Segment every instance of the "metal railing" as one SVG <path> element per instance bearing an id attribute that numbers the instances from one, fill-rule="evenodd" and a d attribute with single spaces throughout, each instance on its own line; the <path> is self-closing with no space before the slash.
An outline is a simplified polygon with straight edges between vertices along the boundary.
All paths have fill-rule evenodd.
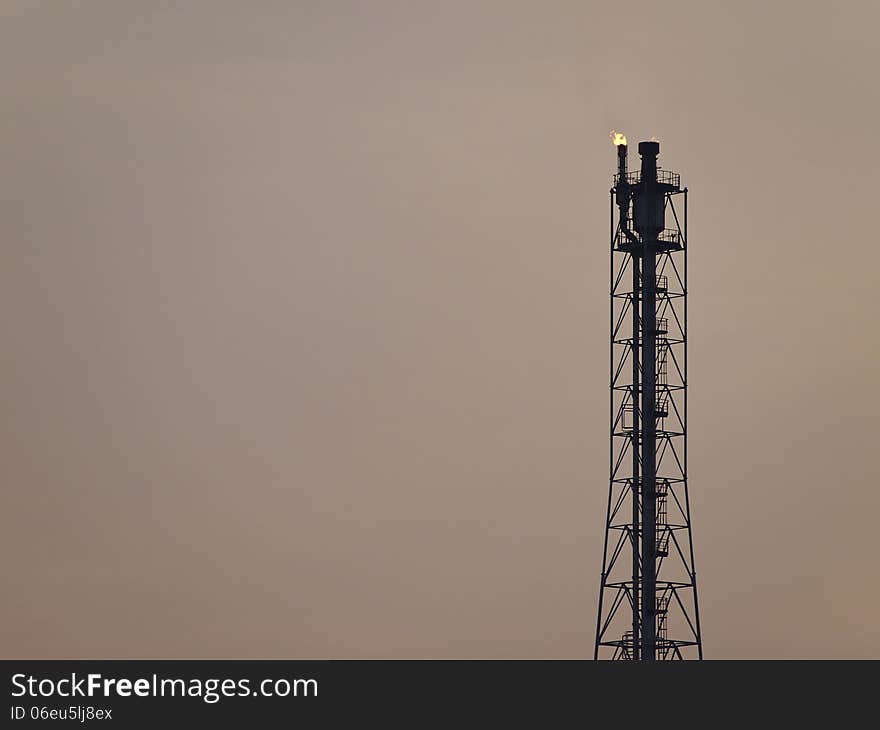
<path id="1" fill-rule="evenodd" d="M 668 345 L 664 340 L 658 343 L 656 366 L 656 385 L 667 385 L 668 369 L 667 358 L 669 349 Z"/>
<path id="2" fill-rule="evenodd" d="M 632 404 L 623 404 L 621 408 L 620 420 L 620 424 L 623 432 L 631 432 L 634 430 L 636 423 L 636 410 Z"/>
<path id="3" fill-rule="evenodd" d="M 657 169 L 657 181 L 660 183 L 670 185 L 676 188 L 680 188 L 680 174 L 669 170 Z M 631 185 L 638 185 L 641 181 L 641 169 L 626 173 L 624 181 Z M 614 175 L 614 183 L 616 187 L 621 181 L 621 176 L 619 173 Z"/>
<path id="4" fill-rule="evenodd" d="M 681 245 L 681 235 L 679 231 L 675 229 L 665 229 L 657 235 L 657 240 L 662 242 Z"/>
<path id="5" fill-rule="evenodd" d="M 679 231 L 675 229 L 665 229 L 657 234 L 657 242 L 670 245 L 666 247 L 677 248 L 681 247 L 682 241 L 681 235 Z M 627 246 L 632 245 L 629 239 L 620 229 L 615 236 L 615 247 L 622 250 Z M 631 235 L 635 236 L 640 241 L 642 236 L 632 231 L 631 220 L 628 224 Z"/>
<path id="6" fill-rule="evenodd" d="M 665 394 L 656 396 L 655 405 L 655 412 L 656 418 L 661 419 L 668 417 L 669 413 L 669 396 Z"/>

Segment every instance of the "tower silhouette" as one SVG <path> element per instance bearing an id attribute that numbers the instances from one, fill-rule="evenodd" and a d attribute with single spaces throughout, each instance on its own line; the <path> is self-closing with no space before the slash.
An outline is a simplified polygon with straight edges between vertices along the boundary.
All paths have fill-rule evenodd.
<path id="1" fill-rule="evenodd" d="M 626 137 L 612 133 L 618 154 L 618 169 L 610 195 L 611 278 L 610 357 L 610 474 L 594 657 L 644 661 L 703 658 L 687 477 L 687 188 L 681 188 L 679 174 L 657 168 L 658 141 L 639 142 L 640 170 L 628 173 Z"/>

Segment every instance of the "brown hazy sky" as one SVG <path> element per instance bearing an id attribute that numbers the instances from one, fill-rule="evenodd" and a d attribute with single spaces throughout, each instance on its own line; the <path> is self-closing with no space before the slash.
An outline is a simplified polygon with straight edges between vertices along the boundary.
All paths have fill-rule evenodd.
<path id="1" fill-rule="evenodd" d="M 579 657 L 592 653 L 607 473 L 608 190 L 615 160 L 608 129 L 662 140 L 661 163 L 679 171 L 690 189 L 691 489 L 705 647 L 707 657 L 880 657 L 878 547 L 878 245 L 875 226 L 880 118 L 877 2 L 334 2 L 20 2 L 0 4 L 0 246 L 2 502 L 0 506 L 0 646 L 5 657 Z"/>

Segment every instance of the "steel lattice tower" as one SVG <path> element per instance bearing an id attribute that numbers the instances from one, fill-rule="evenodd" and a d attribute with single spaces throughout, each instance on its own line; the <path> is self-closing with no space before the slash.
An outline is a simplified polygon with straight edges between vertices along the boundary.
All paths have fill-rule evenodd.
<path id="1" fill-rule="evenodd" d="M 659 142 L 640 142 L 641 170 L 628 173 L 626 137 L 617 134 L 618 171 L 610 194 L 611 241 L 610 476 L 594 658 L 652 661 L 702 657 L 702 650 L 687 479 L 687 188 L 681 188 L 679 174 L 657 168 Z"/>

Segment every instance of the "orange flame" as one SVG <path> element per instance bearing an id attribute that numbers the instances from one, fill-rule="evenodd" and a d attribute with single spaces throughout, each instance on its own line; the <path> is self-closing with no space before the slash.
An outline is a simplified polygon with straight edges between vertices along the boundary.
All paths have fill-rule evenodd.
<path id="1" fill-rule="evenodd" d="M 611 130 L 610 137 L 612 141 L 615 146 L 627 145 L 627 139 L 624 133 Z"/>

